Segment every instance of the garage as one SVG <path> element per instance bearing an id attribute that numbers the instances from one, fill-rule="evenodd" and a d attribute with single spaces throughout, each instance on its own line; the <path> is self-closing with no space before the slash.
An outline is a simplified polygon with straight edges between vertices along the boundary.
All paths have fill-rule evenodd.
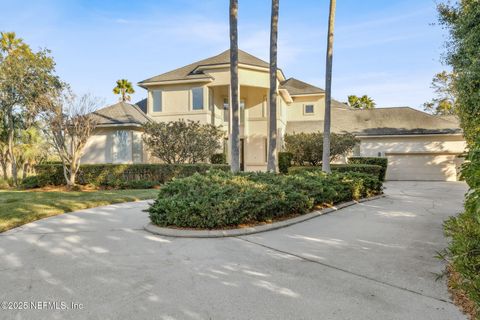
<path id="1" fill-rule="evenodd" d="M 412 180 L 435 181 L 456 181 L 461 160 L 456 155 L 450 154 L 386 154 L 388 161 L 388 166 L 386 178 L 388 180 Z"/>

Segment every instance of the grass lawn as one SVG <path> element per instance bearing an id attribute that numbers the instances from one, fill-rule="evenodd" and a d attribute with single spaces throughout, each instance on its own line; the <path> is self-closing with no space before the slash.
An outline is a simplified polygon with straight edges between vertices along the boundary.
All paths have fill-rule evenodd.
<path id="1" fill-rule="evenodd" d="M 159 191 L 155 189 L 139 189 L 137 190 L 111 190 L 89 191 L 70 192 L 60 191 L 22 191 L 0 190 L 0 232 L 43 218 L 68 212 L 110 204 L 155 198 Z"/>

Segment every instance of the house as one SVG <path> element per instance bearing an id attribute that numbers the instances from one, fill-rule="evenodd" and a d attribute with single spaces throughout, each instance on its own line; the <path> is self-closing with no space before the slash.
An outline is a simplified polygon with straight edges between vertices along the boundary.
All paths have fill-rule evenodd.
<path id="1" fill-rule="evenodd" d="M 141 125 L 146 121 L 173 121 L 183 118 L 221 126 L 225 132 L 224 150 L 229 157 L 228 139 L 230 130 L 230 96 L 229 49 L 217 55 L 141 81 L 138 85 L 147 90 L 147 98 L 134 105 L 121 102 L 95 112 L 98 122 L 97 132 L 89 141 L 83 159 L 83 163 L 138 163 L 155 161 L 142 146 L 141 135 Z M 436 117 L 411 108 L 382 108 L 370 110 L 353 110 L 346 105 L 334 100 L 332 104 L 332 132 L 352 132 L 361 140 L 355 154 L 365 156 L 384 156 L 389 158 L 388 180 L 457 180 L 458 167 L 466 145 L 456 119 Z M 239 49 L 240 118 L 241 168 L 248 171 L 266 170 L 267 156 L 268 103 L 269 85 L 269 63 Z M 325 93 L 322 89 L 294 78 L 286 78 L 282 71 L 278 68 L 277 127 L 281 144 L 285 133 L 323 131 Z"/>

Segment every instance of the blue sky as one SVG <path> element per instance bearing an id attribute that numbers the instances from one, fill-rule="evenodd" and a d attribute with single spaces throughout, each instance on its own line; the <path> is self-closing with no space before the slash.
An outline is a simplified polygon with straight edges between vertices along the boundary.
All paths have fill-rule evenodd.
<path id="1" fill-rule="evenodd" d="M 228 0 L 148 0 L 142 1 L 112 0 L 34 0 L 12 1 L 0 0 L 1 13 L 0 31 L 14 31 L 34 48 L 49 48 L 57 63 L 57 73 L 79 93 L 90 92 L 104 99 L 105 103 L 114 103 L 117 99 L 111 91 L 117 79 L 126 78 L 135 83 L 144 79 L 219 53 L 228 48 Z M 418 108 L 433 95 L 430 85 L 432 76 L 445 68 L 439 60 L 443 51 L 444 31 L 437 25 L 433 25 L 436 21 L 435 2 L 430 0 L 404 0 L 400 1 L 378 0 L 338 0 L 337 7 L 334 52 L 333 97 L 343 102 L 349 94 L 369 94 L 381 107 L 408 106 Z M 278 55 L 279 63 L 287 77 L 293 77 L 324 88 L 325 56 L 328 0 L 280 0 L 279 41 Z M 270 0 L 239 0 L 239 47 L 246 51 L 268 61 Z M 146 96 L 145 90 L 135 85 L 134 103 Z"/>

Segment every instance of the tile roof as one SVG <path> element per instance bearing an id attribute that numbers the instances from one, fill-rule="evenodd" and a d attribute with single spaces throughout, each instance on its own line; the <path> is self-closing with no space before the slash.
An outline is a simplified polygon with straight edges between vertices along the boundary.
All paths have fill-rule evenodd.
<path id="1" fill-rule="evenodd" d="M 314 94 L 323 94 L 326 92 L 322 89 L 317 87 L 299 80 L 294 78 L 289 78 L 281 83 L 280 85 L 280 89 L 286 89 L 292 97 L 293 96 L 297 95 Z"/>
<path id="2" fill-rule="evenodd" d="M 97 126 L 124 125 L 140 125 L 150 120 L 150 118 L 136 105 L 131 104 L 124 102 L 119 102 L 115 104 L 98 110 L 93 112 L 93 114 L 97 122 Z"/>
<path id="3" fill-rule="evenodd" d="M 201 60 L 177 69 L 155 76 L 139 82 L 140 86 L 152 83 L 165 81 L 194 80 L 203 79 L 208 80 L 212 78 L 209 74 L 195 70 L 201 66 L 209 66 L 225 64 L 230 64 L 230 50 L 226 50 L 218 55 Z M 269 68 L 269 63 L 262 60 L 242 50 L 238 50 L 239 63 L 249 65 L 260 67 Z"/>
<path id="4" fill-rule="evenodd" d="M 366 110 L 355 110 L 346 108 L 332 107 L 332 123 L 331 128 L 332 132 L 339 133 L 349 132 L 358 135 L 394 135 L 429 134 L 441 134 L 462 133 L 457 123 L 434 116 L 409 107 L 385 108 L 381 108 Z M 287 123 L 286 133 L 301 132 L 314 132 L 323 131 L 323 121 L 292 121 Z"/>

